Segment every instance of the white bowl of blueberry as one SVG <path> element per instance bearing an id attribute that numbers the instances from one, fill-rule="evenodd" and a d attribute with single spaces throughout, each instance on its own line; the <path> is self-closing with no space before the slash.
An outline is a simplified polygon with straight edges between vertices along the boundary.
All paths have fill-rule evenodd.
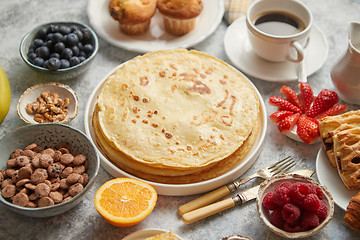
<path id="1" fill-rule="evenodd" d="M 95 57 L 98 49 L 98 40 L 94 31 L 86 25 L 74 22 L 53 22 L 40 25 L 25 35 L 22 40 L 20 46 L 20 55 L 27 65 L 32 69 L 47 76 L 51 75 L 51 80 L 61 80 L 73 78 L 84 72 Z"/>

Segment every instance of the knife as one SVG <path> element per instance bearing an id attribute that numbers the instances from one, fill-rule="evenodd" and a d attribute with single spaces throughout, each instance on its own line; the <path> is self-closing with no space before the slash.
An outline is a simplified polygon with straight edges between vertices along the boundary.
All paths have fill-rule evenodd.
<path id="1" fill-rule="evenodd" d="M 230 208 L 247 202 L 256 198 L 258 193 L 259 185 L 242 192 L 231 198 L 229 198 L 201 208 L 185 213 L 182 217 L 182 219 L 185 224 L 189 224 L 210 216 Z M 302 176 L 311 177 L 315 171 L 308 169 L 301 169 L 288 174 L 297 174 Z"/>

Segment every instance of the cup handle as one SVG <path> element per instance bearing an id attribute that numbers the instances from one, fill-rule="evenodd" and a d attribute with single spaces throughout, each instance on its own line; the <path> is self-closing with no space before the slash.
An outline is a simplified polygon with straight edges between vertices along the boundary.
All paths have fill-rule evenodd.
<path id="1" fill-rule="evenodd" d="M 293 59 L 294 58 L 289 57 L 289 60 L 295 62 L 301 62 L 303 60 L 304 56 L 304 50 L 300 43 L 296 41 L 295 41 L 291 43 L 291 46 L 294 47 L 297 53 L 297 58 Z"/>

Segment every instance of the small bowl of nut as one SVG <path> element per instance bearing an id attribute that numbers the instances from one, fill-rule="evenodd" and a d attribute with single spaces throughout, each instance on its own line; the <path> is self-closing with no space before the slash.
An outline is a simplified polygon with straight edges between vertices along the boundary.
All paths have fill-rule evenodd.
<path id="1" fill-rule="evenodd" d="M 52 82 L 50 83 L 38 84 L 29 88 L 20 96 L 17 107 L 18 116 L 27 123 L 35 124 L 36 123 L 67 123 L 76 117 L 78 113 L 79 103 L 77 95 L 68 85 Z"/>
<path id="2" fill-rule="evenodd" d="M 48 79 L 49 77 L 53 80 L 63 80 L 73 78 L 85 72 L 97 53 L 98 49 L 98 38 L 94 31 L 89 27 L 83 24 L 75 22 L 52 22 L 38 26 L 26 34 L 23 38 L 20 45 L 20 54 L 25 63 L 33 70 Z"/>
<path id="3" fill-rule="evenodd" d="M 93 144 L 85 134 L 78 130 L 67 125 L 55 123 L 41 123 L 39 124 L 33 124 L 18 128 L 0 139 L 0 149 L 1 153 L 0 160 L 0 203 L 12 211 L 24 215 L 32 217 L 47 217 L 57 215 L 69 210 L 81 202 L 85 195 L 93 185 L 98 172 L 100 163 L 98 155 Z"/>
<path id="4" fill-rule="evenodd" d="M 323 186 L 310 177 L 306 177 L 295 174 L 280 174 L 264 181 L 260 186 L 256 201 L 258 213 L 261 220 L 269 230 L 280 236 L 292 239 L 309 237 L 317 233 L 327 225 L 333 217 L 334 209 L 334 201 L 329 191 Z"/>

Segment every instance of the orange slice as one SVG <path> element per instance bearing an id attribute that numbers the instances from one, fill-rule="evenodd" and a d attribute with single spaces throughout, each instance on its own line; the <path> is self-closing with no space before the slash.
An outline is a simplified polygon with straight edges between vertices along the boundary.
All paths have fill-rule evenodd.
<path id="1" fill-rule="evenodd" d="M 115 226 L 124 227 L 135 225 L 145 219 L 152 211 L 155 206 L 157 199 L 157 194 L 154 188 L 148 184 L 140 180 L 129 178 L 116 178 L 104 183 L 96 192 L 94 200 L 95 207 L 99 214 L 107 221 Z"/>

